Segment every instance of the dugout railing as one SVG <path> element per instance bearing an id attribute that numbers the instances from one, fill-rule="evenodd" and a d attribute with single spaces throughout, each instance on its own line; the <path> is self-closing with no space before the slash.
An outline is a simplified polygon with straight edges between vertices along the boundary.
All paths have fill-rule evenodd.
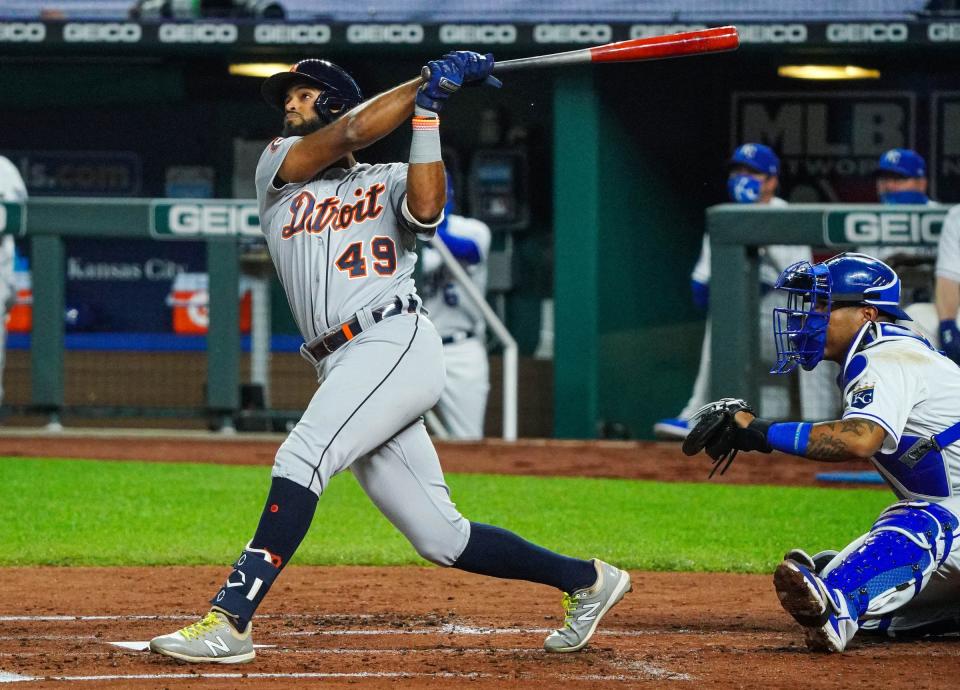
<path id="1" fill-rule="evenodd" d="M 774 362 L 761 361 L 758 335 L 759 267 L 758 247 L 765 245 L 810 245 L 816 254 L 832 254 L 868 246 L 894 247 L 936 246 L 948 206 L 901 205 L 795 204 L 785 207 L 774 207 L 722 204 L 709 208 L 706 213 L 707 229 L 711 239 L 711 319 L 712 329 L 710 397 L 715 400 L 724 397 L 739 397 L 751 401 L 760 401 L 760 386 Z M 772 332 L 761 337 L 773 337 Z"/>
<path id="2" fill-rule="evenodd" d="M 65 410 L 65 371 L 66 331 L 64 319 L 66 286 L 66 239 L 75 238 L 203 242 L 206 248 L 209 299 L 204 392 L 200 406 L 133 411 L 137 415 L 174 416 L 206 416 L 228 430 L 241 407 L 241 358 L 240 311 L 238 296 L 244 243 L 261 238 L 256 201 L 248 200 L 72 198 L 34 198 L 24 204 L 0 203 L 0 232 L 30 239 L 33 319 L 29 351 L 29 412 L 44 414 L 56 422 Z M 504 348 L 503 437 L 507 440 L 516 440 L 517 346 L 504 326 L 488 308 L 484 314 Z M 88 416 L 129 416 L 130 411 L 102 402 L 83 406 Z M 104 360 L 105 371 L 109 374 L 109 358 Z M 252 347 L 256 347 L 257 335 L 254 331 Z M 446 253 L 443 260 L 456 262 Z M 250 364 L 255 378 L 256 362 Z"/>

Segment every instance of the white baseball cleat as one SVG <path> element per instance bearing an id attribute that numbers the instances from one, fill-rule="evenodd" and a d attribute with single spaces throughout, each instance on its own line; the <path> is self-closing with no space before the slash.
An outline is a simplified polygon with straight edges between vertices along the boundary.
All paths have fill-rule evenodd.
<path id="1" fill-rule="evenodd" d="M 252 623 L 248 623 L 243 633 L 238 632 L 229 621 L 226 615 L 215 609 L 209 612 L 199 621 L 170 634 L 156 637 L 150 642 L 150 650 L 179 660 L 194 663 L 214 663 L 229 664 L 251 662 L 255 656 L 251 633 Z"/>
<path id="2" fill-rule="evenodd" d="M 563 602 L 565 618 L 563 627 L 552 632 L 545 640 L 544 647 L 547 652 L 575 652 L 586 646 L 601 619 L 632 587 L 628 573 L 602 561 L 594 558 L 594 566 L 598 574 L 597 580 L 591 587 L 578 590 L 572 594 L 563 593 Z"/>

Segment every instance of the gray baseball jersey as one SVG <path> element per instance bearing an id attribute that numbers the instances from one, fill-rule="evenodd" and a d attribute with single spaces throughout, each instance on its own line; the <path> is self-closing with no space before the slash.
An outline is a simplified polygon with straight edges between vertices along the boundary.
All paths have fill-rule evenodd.
<path id="1" fill-rule="evenodd" d="M 298 327 L 306 341 L 349 319 L 362 308 L 386 305 L 396 296 L 416 294 L 412 276 L 416 260 L 414 231 L 408 229 L 399 209 L 406 193 L 407 164 L 359 164 L 349 169 L 331 167 L 307 183 L 289 183 L 277 189 L 272 183 L 288 151 L 301 137 L 276 138 L 265 149 L 258 164 L 255 176 L 261 224 L 274 263 Z"/>
<path id="2" fill-rule="evenodd" d="M 451 566 L 469 539 L 470 525 L 452 502 L 435 452 L 421 416 L 437 402 L 445 383 L 442 343 L 431 321 L 417 311 L 362 324 L 364 330 L 317 364 L 322 382 L 300 419 L 278 450 L 272 472 L 321 494 L 335 474 L 350 469 L 375 505 L 406 536 L 425 559 Z M 399 212 L 406 188 L 407 164 L 357 165 L 349 169 L 329 168 L 311 181 L 275 187 L 273 182 L 287 152 L 300 137 L 273 140 L 262 155 L 255 173 L 262 228 L 279 277 L 303 337 L 308 341 L 369 309 L 416 295 L 412 274 L 415 265 L 414 234 Z"/>

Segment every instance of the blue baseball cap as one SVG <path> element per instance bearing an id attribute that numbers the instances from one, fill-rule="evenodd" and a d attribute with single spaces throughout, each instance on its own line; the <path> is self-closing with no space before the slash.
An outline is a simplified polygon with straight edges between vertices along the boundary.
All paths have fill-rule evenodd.
<path id="1" fill-rule="evenodd" d="M 745 143 L 738 147 L 728 161 L 728 165 L 743 165 L 765 175 L 779 175 L 780 160 L 770 147 L 756 143 Z"/>
<path id="2" fill-rule="evenodd" d="M 926 164 L 924 158 L 911 149 L 895 148 L 887 151 L 881 155 L 875 174 L 892 174 L 907 178 L 919 178 L 926 177 Z"/>

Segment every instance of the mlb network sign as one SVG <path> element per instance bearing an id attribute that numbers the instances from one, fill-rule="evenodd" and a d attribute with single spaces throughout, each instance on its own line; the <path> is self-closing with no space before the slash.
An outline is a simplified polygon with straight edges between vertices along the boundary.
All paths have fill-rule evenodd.
<path id="1" fill-rule="evenodd" d="M 257 204 L 252 202 L 221 200 L 209 201 L 182 200 L 184 201 L 155 201 L 151 203 L 151 235 L 163 238 L 197 239 L 219 237 L 253 236 L 257 237 L 261 235 Z"/>
<path id="2" fill-rule="evenodd" d="M 848 245 L 915 246 L 920 245 L 936 245 L 940 236 L 942 225 L 948 209 L 939 210 L 857 211 L 827 211 L 824 216 L 824 241 L 827 246 Z"/>
<path id="3" fill-rule="evenodd" d="M 21 204 L 4 203 L 0 203 L 0 234 L 11 234 L 21 236 L 25 234 L 25 222 L 26 214 L 25 209 Z"/>
<path id="4" fill-rule="evenodd" d="M 914 148 L 916 125 L 915 97 L 912 93 L 890 92 L 846 92 L 820 93 L 740 92 L 733 95 L 731 121 L 731 149 L 743 142 L 757 142 L 769 145 L 778 153 L 781 160 L 781 183 L 784 187 L 783 195 L 793 202 L 826 202 L 871 203 L 877 200 L 872 176 L 881 153 L 895 147 Z"/>

